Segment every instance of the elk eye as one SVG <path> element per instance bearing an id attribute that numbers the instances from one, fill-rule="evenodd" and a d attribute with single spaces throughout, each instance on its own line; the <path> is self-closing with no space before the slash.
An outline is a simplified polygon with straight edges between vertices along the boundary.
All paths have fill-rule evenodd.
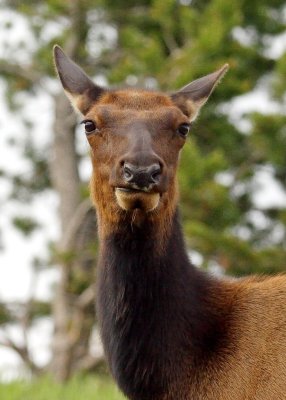
<path id="1" fill-rule="evenodd" d="M 85 128 L 86 135 L 87 134 L 93 133 L 96 129 L 96 125 L 93 121 L 89 120 L 86 120 L 82 121 L 82 124 L 84 124 Z"/>
<path id="2" fill-rule="evenodd" d="M 190 131 L 191 126 L 192 125 L 188 123 L 184 123 L 182 124 L 178 127 L 177 131 L 181 136 L 186 137 Z"/>

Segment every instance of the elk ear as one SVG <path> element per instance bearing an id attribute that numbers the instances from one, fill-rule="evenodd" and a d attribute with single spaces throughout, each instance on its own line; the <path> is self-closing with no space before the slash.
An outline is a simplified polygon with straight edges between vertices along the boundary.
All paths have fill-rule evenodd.
<path id="1" fill-rule="evenodd" d="M 224 75 L 228 69 L 228 64 L 225 64 L 222 68 L 214 72 L 196 80 L 190 83 L 175 93 L 171 94 L 171 97 L 174 102 L 190 119 L 191 122 L 196 118 L 201 108 L 206 102 L 214 89 Z"/>
<path id="2" fill-rule="evenodd" d="M 91 106 L 105 90 L 93 83 L 83 70 L 68 57 L 59 46 L 55 45 L 54 48 L 54 59 L 57 72 L 63 87 L 67 96 L 70 100 L 75 109 L 79 110 L 82 114 L 86 114 Z"/>

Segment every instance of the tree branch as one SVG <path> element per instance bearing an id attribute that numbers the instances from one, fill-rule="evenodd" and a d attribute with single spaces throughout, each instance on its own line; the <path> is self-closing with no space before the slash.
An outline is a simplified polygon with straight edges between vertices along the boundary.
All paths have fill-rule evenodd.
<path id="1" fill-rule="evenodd" d="M 75 306 L 81 309 L 83 309 L 87 307 L 93 303 L 94 301 L 95 303 L 96 287 L 96 283 L 92 284 L 81 293 L 76 300 Z"/>
<path id="2" fill-rule="evenodd" d="M 81 226 L 84 219 L 86 215 L 93 207 L 91 202 L 89 198 L 81 202 L 76 209 L 72 219 L 70 221 L 65 231 L 60 248 L 61 251 L 65 251 L 70 250 L 73 246 L 74 241 L 77 233 Z"/>
<path id="3" fill-rule="evenodd" d="M 38 374 L 43 370 L 37 366 L 33 361 L 30 356 L 29 351 L 26 345 L 21 346 L 17 344 L 11 339 L 7 337 L 6 337 L 0 341 L 0 346 L 8 348 L 16 352 L 20 357 L 25 364 L 26 365 L 30 368 L 31 372 L 35 374 Z"/>
<path id="4" fill-rule="evenodd" d="M 33 68 L 32 67 L 30 68 L 24 67 L 20 65 L 9 63 L 5 61 L 1 60 L 3 61 L 0 61 L 0 72 L 5 75 L 12 76 L 17 76 L 26 80 L 33 84 L 39 83 L 39 82 L 42 77 L 42 75 Z"/>
<path id="5" fill-rule="evenodd" d="M 79 362 L 78 367 L 79 371 L 87 373 L 87 372 L 91 372 L 104 365 L 105 365 L 105 359 L 103 355 L 98 356 L 96 357 L 89 355 L 88 355 L 85 357 Z"/>

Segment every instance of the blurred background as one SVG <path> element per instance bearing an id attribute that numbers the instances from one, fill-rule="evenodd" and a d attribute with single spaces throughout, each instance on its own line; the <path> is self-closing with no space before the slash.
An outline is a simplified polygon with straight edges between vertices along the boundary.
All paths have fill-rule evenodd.
<path id="1" fill-rule="evenodd" d="M 188 247 L 193 263 L 214 273 L 241 276 L 251 273 L 266 274 L 284 272 L 286 268 L 286 96 L 286 6 L 283 0 L 69 0 L 0 0 L 0 382 L 0 398 L 7 400 L 121 399 L 120 395 L 109 381 L 98 336 L 94 311 L 97 249 L 96 234 L 96 217 L 89 200 L 88 184 L 91 168 L 84 133 L 56 78 L 52 58 L 52 47 L 56 42 L 100 85 L 142 87 L 171 91 L 215 70 L 228 61 L 231 68 L 202 111 L 183 151 L 180 170 L 181 214 Z"/>

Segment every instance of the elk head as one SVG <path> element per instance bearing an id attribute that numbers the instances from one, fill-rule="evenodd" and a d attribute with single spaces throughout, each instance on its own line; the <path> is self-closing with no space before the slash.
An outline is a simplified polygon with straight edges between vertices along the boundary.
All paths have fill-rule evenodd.
<path id="1" fill-rule="evenodd" d="M 55 46 L 54 50 L 55 64 L 63 87 L 74 108 L 83 115 L 83 123 L 86 135 L 91 148 L 91 154 L 93 166 L 93 175 L 91 181 L 91 192 L 100 218 L 107 217 L 115 222 L 122 216 L 131 215 L 136 210 L 147 218 L 157 215 L 163 210 L 169 208 L 173 209 L 177 203 L 176 174 L 179 155 L 188 135 L 192 122 L 220 79 L 228 69 L 227 64 L 215 72 L 194 81 L 173 94 L 164 94 L 160 92 L 134 89 L 114 90 L 103 89 L 92 82 L 90 78 L 71 60 L 64 53 L 59 47 Z"/>

